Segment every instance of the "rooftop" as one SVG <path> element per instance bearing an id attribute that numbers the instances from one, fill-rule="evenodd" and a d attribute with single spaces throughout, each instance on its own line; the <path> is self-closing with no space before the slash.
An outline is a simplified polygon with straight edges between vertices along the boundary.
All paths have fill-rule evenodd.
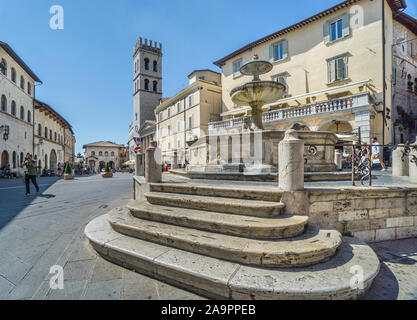
<path id="1" fill-rule="evenodd" d="M 47 115 L 51 115 L 53 119 L 59 123 L 64 127 L 70 130 L 73 135 L 74 133 L 72 127 L 69 123 L 69 122 L 50 106 L 44 102 L 35 99 L 35 109 L 37 109 L 41 112 L 45 112 Z"/>
<path id="2" fill-rule="evenodd" d="M 118 147 L 116 148 L 124 147 L 123 145 L 114 143 L 115 142 L 105 141 L 97 141 L 99 142 L 95 142 L 84 145 L 83 148 L 84 150 L 87 147 Z"/>
<path id="3" fill-rule="evenodd" d="M 0 41 L 0 47 L 4 49 L 12 58 L 14 60 L 26 71 L 33 80 L 37 82 L 42 83 L 42 82 L 36 75 L 26 64 L 17 54 L 7 43 Z"/>

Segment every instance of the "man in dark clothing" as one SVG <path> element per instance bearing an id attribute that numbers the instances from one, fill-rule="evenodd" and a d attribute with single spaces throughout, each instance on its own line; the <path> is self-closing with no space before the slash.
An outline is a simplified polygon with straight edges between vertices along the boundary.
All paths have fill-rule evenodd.
<path id="1" fill-rule="evenodd" d="M 36 162 L 32 159 L 32 155 L 28 154 L 23 165 L 24 166 L 26 167 L 27 171 L 25 174 L 26 194 L 26 195 L 30 195 L 30 182 L 31 180 L 35 187 L 37 192 L 39 192 L 39 187 L 36 181 Z"/>

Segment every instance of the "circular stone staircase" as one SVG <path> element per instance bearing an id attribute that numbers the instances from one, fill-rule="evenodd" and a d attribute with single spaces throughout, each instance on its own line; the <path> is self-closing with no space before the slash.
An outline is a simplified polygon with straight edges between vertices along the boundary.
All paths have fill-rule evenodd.
<path id="1" fill-rule="evenodd" d="M 357 238 L 343 237 L 338 231 L 308 226 L 308 216 L 286 215 L 280 213 L 285 206 L 281 201 L 280 191 L 251 190 L 204 185 L 165 183 L 150 185 L 144 200 L 129 202 L 126 208 L 118 208 L 90 222 L 84 231 L 93 247 L 106 259 L 130 269 L 184 288 L 211 298 L 228 299 L 357 299 L 367 291 L 379 270 L 379 260 L 371 248 Z M 355 285 L 355 279 L 359 279 L 361 283 Z"/>

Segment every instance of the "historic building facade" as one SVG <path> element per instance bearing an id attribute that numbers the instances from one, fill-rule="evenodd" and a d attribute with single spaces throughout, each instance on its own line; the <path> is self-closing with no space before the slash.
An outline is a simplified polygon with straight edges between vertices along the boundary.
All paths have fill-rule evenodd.
<path id="1" fill-rule="evenodd" d="M 41 83 L 41 81 L 16 53 L 8 44 L 0 41 L 0 147 L 1 159 L 0 168 L 10 165 L 11 171 L 21 175 L 24 170 L 21 166 L 27 153 L 33 153 L 33 145 L 34 141 L 33 130 L 33 122 L 34 108 L 33 108 L 35 89 L 35 83 Z"/>
<path id="2" fill-rule="evenodd" d="M 99 141 L 82 146 L 85 151 L 85 161 L 88 166 L 97 170 L 105 168 L 107 162 L 111 168 L 116 169 L 120 168 L 120 155 L 122 151 L 123 153 L 124 146 L 122 145 L 107 141 Z"/>
<path id="3" fill-rule="evenodd" d="M 51 170 L 56 172 L 59 166 L 63 170 L 65 162 L 73 163 L 74 153 L 74 149 L 72 145 L 67 151 L 65 140 L 65 131 L 67 130 L 72 133 L 71 125 L 56 111 L 49 105 L 39 100 L 35 100 L 34 137 L 34 160 L 37 160 L 38 167 L 41 171 L 46 170 Z M 71 138 L 73 141 L 75 138 Z"/>
<path id="4" fill-rule="evenodd" d="M 262 59 L 269 60 L 273 65 L 272 71 L 261 76 L 261 80 L 275 80 L 285 85 L 286 89 L 284 97 L 272 104 L 265 106 L 263 118 L 266 127 L 284 130 L 293 127 L 300 129 L 344 132 L 361 131 L 361 139 L 369 143 L 372 137 L 377 136 L 380 142 L 389 143 L 393 141 L 392 116 L 396 111 L 392 105 L 392 46 L 395 39 L 394 25 L 398 22 L 395 17 L 406 5 L 404 0 L 348 0 L 296 24 L 253 42 L 215 62 L 222 70 L 222 121 L 209 123 L 209 131 L 214 132 L 221 130 L 241 130 L 245 123 L 245 117 L 250 116 L 250 108 L 238 108 L 234 106 L 229 93 L 235 87 L 251 80 L 248 76 L 241 75 L 238 70 L 256 54 Z M 386 41 L 384 46 L 383 36 Z"/>
<path id="5" fill-rule="evenodd" d="M 208 123 L 218 118 L 221 112 L 222 100 L 221 74 L 209 70 L 196 70 L 189 75 L 189 86 L 182 90 L 172 97 L 167 99 L 162 100 L 160 105 L 155 109 L 156 125 L 156 137 L 158 144 L 162 151 L 163 160 L 171 164 L 174 152 L 177 153 L 179 164 L 190 163 L 192 155 L 189 151 L 189 145 L 196 141 L 207 133 L 208 129 Z"/>
<path id="6" fill-rule="evenodd" d="M 134 90 L 133 99 L 133 121 L 129 129 L 129 153 L 130 159 L 134 159 L 134 155 L 133 150 L 139 145 L 141 136 L 138 131 L 147 120 L 155 120 L 154 115 L 154 109 L 159 103 L 162 97 L 162 44 L 145 39 L 140 38 L 134 48 L 133 65 L 134 63 L 134 77 L 133 86 Z"/>
<path id="7" fill-rule="evenodd" d="M 392 123 L 394 136 L 393 140 L 393 144 L 409 142 L 411 143 L 415 141 L 417 133 L 417 20 L 402 12 L 400 12 L 394 15 L 394 32 L 393 55 L 393 77 L 392 81 L 393 95 L 393 105 Z"/>

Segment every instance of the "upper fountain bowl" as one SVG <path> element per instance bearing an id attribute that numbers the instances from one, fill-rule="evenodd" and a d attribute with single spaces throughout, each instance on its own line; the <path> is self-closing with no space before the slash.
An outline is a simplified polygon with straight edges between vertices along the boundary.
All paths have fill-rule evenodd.
<path id="1" fill-rule="evenodd" d="M 255 56 L 254 59 L 242 66 L 240 70 L 241 74 L 246 75 L 250 75 L 254 76 L 254 80 L 259 80 L 259 75 L 264 74 L 269 72 L 273 69 L 273 65 L 268 61 L 264 60 L 260 60 L 256 58 L 258 56 Z"/>

